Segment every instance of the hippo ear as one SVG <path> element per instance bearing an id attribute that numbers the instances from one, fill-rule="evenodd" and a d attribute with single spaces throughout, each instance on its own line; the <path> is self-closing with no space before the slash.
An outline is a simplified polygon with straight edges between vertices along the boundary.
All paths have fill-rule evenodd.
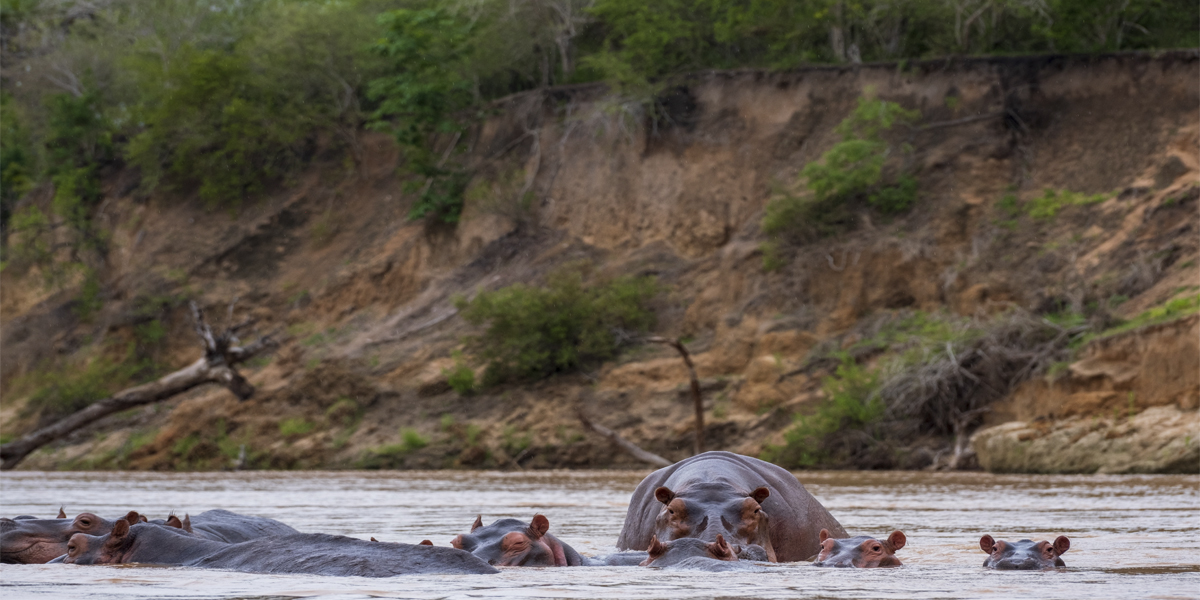
<path id="1" fill-rule="evenodd" d="M 60 510 L 58 512 L 57 518 L 65 518 L 67 517 L 63 507 L 60 506 Z"/>
<path id="2" fill-rule="evenodd" d="M 647 549 L 650 558 L 656 558 L 661 556 L 667 551 L 667 547 L 659 541 L 657 535 L 653 535 L 650 544 Z"/>
<path id="3" fill-rule="evenodd" d="M 900 550 L 906 545 L 906 537 L 904 533 L 898 530 L 894 530 L 887 538 L 887 543 L 893 552 Z"/>
<path id="4" fill-rule="evenodd" d="M 124 519 L 120 519 L 116 521 L 110 534 L 110 538 L 108 542 L 111 545 L 118 543 L 130 533 L 130 522 Z"/>
<path id="5" fill-rule="evenodd" d="M 194 533 L 190 520 L 190 516 L 186 513 L 181 525 L 183 530 L 189 533 Z"/>
<path id="6" fill-rule="evenodd" d="M 418 545 L 427 546 L 433 546 L 433 542 L 427 539 L 426 540 L 422 540 Z"/>
<path id="7" fill-rule="evenodd" d="M 182 522 L 177 516 L 173 515 L 169 515 L 164 524 L 169 527 L 181 529 L 183 528 Z"/>
<path id="8" fill-rule="evenodd" d="M 831 537 L 831 535 L 828 529 L 822 529 L 819 533 L 819 542 L 822 543 Z"/>
<path id="9" fill-rule="evenodd" d="M 708 548 L 709 552 L 716 558 L 723 560 L 732 560 L 734 557 L 734 552 L 722 535 L 718 534 L 715 542 L 709 543 Z"/>
<path id="10" fill-rule="evenodd" d="M 986 553 L 991 554 L 995 545 L 995 541 L 993 537 L 987 534 L 986 534 L 980 538 L 980 546 L 982 550 Z"/>
<path id="11" fill-rule="evenodd" d="M 1065 536 L 1058 536 L 1055 541 L 1053 545 L 1058 555 L 1061 555 L 1067 552 L 1070 548 L 1070 540 Z"/>
<path id="12" fill-rule="evenodd" d="M 370 537 L 370 541 L 373 542 L 378 542 L 378 540 L 376 538 L 372 537 Z"/>
<path id="13" fill-rule="evenodd" d="M 750 495 L 756 502 L 761 503 L 770 496 L 770 490 L 766 487 L 759 487 L 754 490 Z"/>
<path id="14" fill-rule="evenodd" d="M 482 519 L 482 515 L 477 515 L 476 519 L 473 523 L 471 527 L 470 531 L 473 532 L 478 528 L 483 526 Z"/>
<path id="15" fill-rule="evenodd" d="M 528 531 L 530 537 L 536 540 L 544 536 L 548 531 L 550 525 L 548 520 L 544 515 L 536 514 L 530 524 Z"/>
<path id="16" fill-rule="evenodd" d="M 138 523 L 142 521 L 141 515 L 135 511 L 129 511 L 126 516 L 122 517 L 130 524 Z"/>
<path id="17" fill-rule="evenodd" d="M 663 486 L 655 489 L 655 496 L 657 500 L 664 504 L 670 503 L 675 497 L 675 493 L 667 487 Z"/>

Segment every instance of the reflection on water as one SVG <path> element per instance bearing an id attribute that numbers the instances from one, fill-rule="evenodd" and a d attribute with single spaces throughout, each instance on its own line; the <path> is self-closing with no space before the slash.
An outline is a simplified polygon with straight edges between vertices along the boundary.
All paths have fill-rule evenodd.
<path id="1" fill-rule="evenodd" d="M 1194 598 L 1200 595 L 1200 476 L 997 476 L 984 474 L 876 473 L 800 473 L 806 485 L 853 534 L 885 535 L 895 528 L 906 532 L 909 544 L 898 553 L 906 567 L 874 570 L 819 569 L 803 563 L 772 566 L 769 573 L 688 573 L 636 568 L 508 569 L 496 576 L 416 576 L 382 579 L 263 575 L 173 568 L 0 565 L 0 591 L 4 598 L 374 598 L 700 598 L 712 597 L 809 598 L 1085 598 Z M 62 504 L 70 515 L 87 510 L 110 516 L 136 509 L 154 518 L 218 508 L 279 519 L 301 530 L 411 543 L 429 538 L 439 545 L 468 530 L 477 513 L 487 522 L 502 517 L 530 518 L 537 511 L 550 518 L 552 532 L 587 555 L 612 552 L 631 492 L 645 472 L 493 472 L 258 472 L 182 474 L 131 473 L 6 473 L 0 476 L 2 515 L 53 516 Z M 1002 539 L 1071 537 L 1066 570 L 1033 573 L 984 571 L 978 539 L 985 532 Z"/>

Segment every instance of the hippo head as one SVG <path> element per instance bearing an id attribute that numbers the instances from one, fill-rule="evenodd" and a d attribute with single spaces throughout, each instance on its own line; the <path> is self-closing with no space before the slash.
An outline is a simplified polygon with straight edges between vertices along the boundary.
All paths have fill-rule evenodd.
<path id="1" fill-rule="evenodd" d="M 483 526 L 481 516 L 477 518 L 468 534 L 460 534 L 451 541 L 452 547 L 467 551 L 495 566 L 569 566 L 562 543 L 547 533 L 550 525 L 546 516 L 537 514 L 529 524 L 513 518 L 500 519 L 487 526 Z"/>
<path id="2" fill-rule="evenodd" d="M 102 535 L 91 535 L 80 533 L 73 535 L 68 542 L 66 555 L 62 562 L 69 564 L 91 565 L 96 564 L 120 564 L 126 562 L 126 556 L 131 548 L 136 536 L 131 525 L 131 521 L 126 518 L 118 519 L 109 533 Z M 137 523 L 136 517 L 132 522 Z"/>
<path id="3" fill-rule="evenodd" d="M 839 539 L 833 539 L 827 529 L 822 529 L 819 535 L 821 549 L 814 566 L 868 568 L 902 566 L 900 561 L 894 553 L 906 545 L 906 537 L 902 531 L 893 531 L 884 542 L 867 536 Z"/>
<path id="4" fill-rule="evenodd" d="M 1060 536 L 1052 543 L 1046 541 L 1034 542 L 1028 539 L 1012 542 L 996 540 L 991 535 L 984 535 L 980 540 L 980 548 L 990 556 L 983 562 L 984 567 L 1006 570 L 1039 570 L 1066 566 L 1060 556 L 1070 549 L 1070 540 L 1065 536 Z"/>
<path id="5" fill-rule="evenodd" d="M 3 563 L 42 564 L 66 553 L 69 539 L 75 534 L 80 533 L 95 535 L 107 533 L 115 524 L 92 513 L 84 512 L 72 519 L 61 518 L 51 519 L 24 518 L 14 519 L 0 519 L 0 559 Z"/>
<path id="6" fill-rule="evenodd" d="M 727 542 L 722 535 L 718 534 L 715 541 L 709 542 L 694 538 L 683 538 L 661 543 L 657 536 L 653 537 L 648 548 L 648 557 L 639 566 L 649 566 L 662 567 L 676 564 L 687 558 L 700 557 L 724 561 L 738 561 L 739 559 L 735 551 Z"/>
<path id="7" fill-rule="evenodd" d="M 761 503 L 771 495 L 767 487 L 759 487 L 748 493 L 725 483 L 697 483 L 675 491 L 664 486 L 655 489 L 655 498 L 664 505 L 656 519 L 656 534 L 660 540 L 677 540 L 683 538 L 696 538 L 711 542 L 720 536 L 728 540 L 736 553 L 747 558 L 746 549 L 751 546 L 761 546 L 770 562 L 777 562 L 776 555 L 769 536 L 769 518 Z"/>

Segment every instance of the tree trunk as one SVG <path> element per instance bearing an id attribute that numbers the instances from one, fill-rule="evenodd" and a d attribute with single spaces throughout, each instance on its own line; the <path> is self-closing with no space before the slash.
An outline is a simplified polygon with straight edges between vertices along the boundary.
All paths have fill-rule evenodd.
<path id="1" fill-rule="evenodd" d="M 680 340 L 655 336 L 644 339 L 651 343 L 661 343 L 673 347 L 681 356 L 688 370 L 690 379 L 690 389 L 694 407 L 695 428 L 694 447 L 694 455 L 704 453 L 704 416 L 701 390 L 695 367 L 688 352 Z"/>
<path id="2" fill-rule="evenodd" d="M 672 462 L 658 455 L 645 450 L 623 438 L 612 430 L 591 421 L 580 406 L 577 415 L 584 426 L 609 439 L 636 458 L 658 467 L 668 467 Z"/>
<path id="3" fill-rule="evenodd" d="M 192 302 L 192 308 L 196 331 L 204 343 L 205 355 L 187 367 L 167 375 L 155 381 L 124 390 L 91 405 L 48 426 L 39 429 L 13 442 L 0 446 L 0 470 L 12 469 L 31 453 L 44 445 L 111 414 L 131 408 L 164 400 L 204 384 L 215 383 L 225 386 L 241 400 L 249 399 L 256 389 L 238 373 L 234 366 L 274 347 L 275 343 L 268 335 L 246 346 L 235 346 L 237 330 L 250 325 L 249 321 L 231 326 L 219 336 L 214 336 L 211 329 L 204 321 L 202 311 Z M 229 310 L 231 317 L 233 307 L 231 303 Z"/>

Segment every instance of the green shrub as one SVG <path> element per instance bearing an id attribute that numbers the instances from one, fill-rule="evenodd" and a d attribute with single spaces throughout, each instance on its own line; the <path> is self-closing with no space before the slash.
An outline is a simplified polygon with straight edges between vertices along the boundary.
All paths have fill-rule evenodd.
<path id="1" fill-rule="evenodd" d="M 1042 195 L 1031 200 L 1026 207 L 1028 215 L 1032 218 L 1039 220 L 1046 220 L 1053 219 L 1062 208 L 1074 205 L 1088 205 L 1102 202 L 1109 197 L 1104 194 L 1085 195 L 1081 193 L 1064 190 L 1056 190 L 1047 187 Z"/>
<path id="2" fill-rule="evenodd" d="M 279 423 L 279 431 L 281 436 L 286 437 L 297 437 L 302 436 L 310 432 L 315 428 L 315 424 L 308 421 L 302 417 L 285 419 Z"/>
<path id="3" fill-rule="evenodd" d="M 781 193 L 768 202 L 762 224 L 763 232 L 769 237 L 770 251 L 764 247 L 764 268 L 770 270 L 779 266 L 779 244 L 783 242 L 800 243 L 838 233 L 854 223 L 853 205 L 861 202 L 887 215 L 906 211 L 916 199 L 918 188 L 917 179 L 900 167 L 893 168 L 887 176 L 886 162 L 889 156 L 911 152 L 907 145 L 896 146 L 884 140 L 883 134 L 898 124 L 913 122 L 918 116 L 917 112 L 904 109 L 895 103 L 862 96 L 855 110 L 835 128 L 843 138 L 816 161 L 807 164 L 801 172 L 808 194 Z"/>
<path id="4" fill-rule="evenodd" d="M 825 378 L 822 388 L 826 398 L 812 415 L 798 415 L 795 425 L 784 434 L 785 442 L 782 446 L 769 446 L 763 455 L 764 459 L 788 468 L 806 468 L 823 465 L 847 463 L 851 457 L 839 455 L 836 437 L 852 430 L 868 437 L 875 437 L 869 429 L 884 417 L 885 407 L 878 393 L 879 387 L 878 374 L 858 365 L 848 355 L 844 355 L 833 376 Z"/>
<path id="5" fill-rule="evenodd" d="M 582 365 L 612 358 L 630 336 L 649 330 L 654 324 L 655 316 L 647 304 L 660 290 L 652 277 L 623 277 L 608 282 L 585 285 L 580 274 L 561 271 L 550 277 L 545 287 L 540 288 L 517 284 L 493 292 L 480 292 L 473 300 L 457 299 L 456 304 L 465 319 L 475 325 L 487 325 L 483 334 L 465 341 L 487 364 L 484 379 L 485 385 L 508 381 L 529 381 L 577 369 Z"/>
<path id="6" fill-rule="evenodd" d="M 455 363 L 454 367 L 442 370 L 442 374 L 447 377 L 447 381 L 452 388 L 461 395 L 469 395 L 475 390 L 476 384 L 476 380 L 474 372 L 469 366 L 465 364 L 460 353 L 456 352 L 454 355 Z"/>
<path id="7" fill-rule="evenodd" d="M 148 365 L 135 359 L 133 348 L 129 348 L 120 358 L 114 359 L 105 354 L 99 354 L 82 367 L 68 364 L 58 368 L 35 371 L 25 376 L 16 387 L 30 386 L 35 388 L 25 408 L 26 415 L 37 412 L 43 422 L 60 418 L 78 411 L 130 385 L 146 373 Z"/>
<path id="8" fill-rule="evenodd" d="M 401 430 L 402 446 L 410 451 L 425 448 L 428 444 L 430 440 L 420 435 L 415 429 L 408 428 Z"/>

